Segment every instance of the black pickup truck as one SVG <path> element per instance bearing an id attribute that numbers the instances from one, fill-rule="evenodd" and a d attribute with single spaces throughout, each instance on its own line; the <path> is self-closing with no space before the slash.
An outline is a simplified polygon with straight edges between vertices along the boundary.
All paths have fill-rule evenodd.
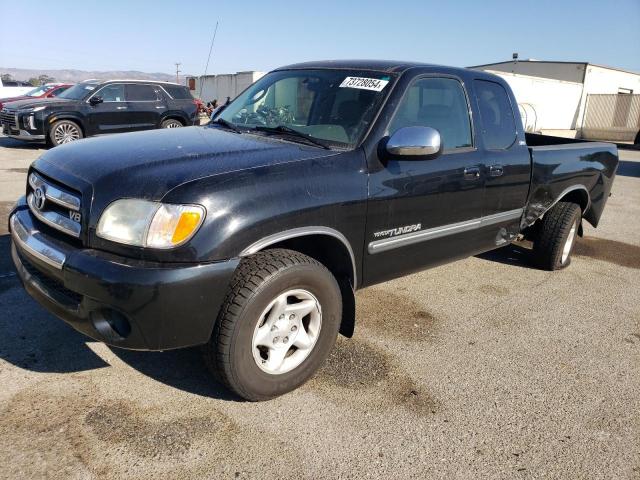
<path id="1" fill-rule="evenodd" d="M 557 143 L 533 136 L 527 144 L 512 91 L 502 79 L 483 72 L 422 64 L 376 61 L 334 61 L 291 65 L 270 72 L 241 94 L 207 126 L 124 134 L 80 141 L 45 152 L 29 169 L 26 193 L 9 216 L 13 261 L 27 291 L 52 312 L 86 335 L 119 348 L 158 350 L 200 345 L 214 374 L 238 395 L 251 400 L 266 399 L 290 391 L 309 379 L 326 358 L 339 332 L 350 337 L 354 329 L 356 289 L 507 245 L 523 237 L 533 242 L 532 261 L 549 271 L 566 267 L 583 220 L 597 227 L 611 189 L 618 162 L 616 146 L 602 143 Z"/>

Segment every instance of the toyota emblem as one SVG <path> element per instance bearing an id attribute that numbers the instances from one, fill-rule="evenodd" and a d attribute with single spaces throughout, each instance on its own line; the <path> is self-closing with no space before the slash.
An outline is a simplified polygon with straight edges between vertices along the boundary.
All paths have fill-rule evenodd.
<path id="1" fill-rule="evenodd" d="M 35 203 L 34 201 L 35 206 L 38 210 L 42 210 L 45 204 L 46 199 L 45 192 L 43 188 L 44 187 L 39 187 L 34 190 Z"/>

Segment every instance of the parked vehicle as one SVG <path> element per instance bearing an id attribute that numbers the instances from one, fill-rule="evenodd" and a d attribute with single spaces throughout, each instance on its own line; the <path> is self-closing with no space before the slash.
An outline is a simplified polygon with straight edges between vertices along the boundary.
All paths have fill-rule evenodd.
<path id="1" fill-rule="evenodd" d="M 9 80 L 2 80 L 0 77 L 0 98 L 16 96 L 22 95 L 29 91 L 33 89 L 33 87 L 30 83 L 21 81 Z"/>
<path id="2" fill-rule="evenodd" d="M 193 125 L 197 119 L 195 101 L 186 87 L 173 83 L 131 80 L 111 80 L 107 81 L 89 80 L 75 85 L 54 98 L 18 101 L 5 104 L 0 114 L 3 132 L 10 137 L 32 141 L 48 141 L 54 146 L 94 135 L 161 128 L 173 128 Z"/>
<path id="3" fill-rule="evenodd" d="M 616 146 L 604 143 L 569 143 L 555 147 L 547 137 L 525 137 L 513 92 L 502 78 L 479 71 L 408 63 L 358 61 L 310 62 L 280 68 L 261 78 L 224 109 L 209 126 L 95 139 L 50 150 L 32 164 L 24 196 L 10 215 L 13 261 L 27 291 L 49 310 L 86 335 L 117 347 L 157 351 L 203 344 L 206 363 L 220 380 L 244 399 L 261 400 L 288 392 L 308 380 L 326 358 L 339 332 L 351 337 L 355 320 L 354 290 L 500 247 L 524 237 L 533 241 L 533 261 L 543 269 L 558 270 L 569 265 L 576 236 L 582 234 L 583 219 L 597 227 L 610 193 L 618 162 Z"/>
<path id="4" fill-rule="evenodd" d="M 20 100 L 29 100 L 39 98 L 52 98 L 56 97 L 67 89 L 72 86 L 72 84 L 56 83 L 50 83 L 34 88 L 22 95 L 4 98 L 0 98 L 0 110 L 4 107 L 2 104 Z"/>

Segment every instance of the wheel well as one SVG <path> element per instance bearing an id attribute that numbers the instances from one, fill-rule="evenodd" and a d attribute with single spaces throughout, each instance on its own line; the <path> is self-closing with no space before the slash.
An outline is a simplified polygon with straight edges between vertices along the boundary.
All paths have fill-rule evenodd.
<path id="1" fill-rule="evenodd" d="M 54 121 L 52 122 L 47 121 L 47 136 L 48 136 L 51 130 L 52 125 L 62 120 L 70 121 L 78 125 L 82 132 L 83 136 L 85 136 L 86 138 L 85 128 L 82 121 L 75 117 L 69 116 L 65 116 L 61 117 L 56 117 Z"/>
<path id="2" fill-rule="evenodd" d="M 354 294 L 355 274 L 351 256 L 347 247 L 337 238 L 328 235 L 314 234 L 284 240 L 270 245 L 264 249 L 282 248 L 297 251 L 315 259 L 324 265 L 335 277 L 341 290 L 343 306 L 343 313 L 340 330 L 341 335 L 348 337 L 353 335 L 355 324 L 355 299 Z"/>
<path id="3" fill-rule="evenodd" d="M 558 201 L 562 201 L 575 203 L 579 205 L 583 213 L 586 211 L 589 205 L 589 196 L 587 192 L 581 188 L 580 189 L 576 189 L 569 192 L 559 199 Z"/>
<path id="4" fill-rule="evenodd" d="M 184 118 L 178 115 L 172 114 L 162 118 L 160 123 L 162 124 L 164 121 L 169 120 L 176 120 L 180 122 L 183 126 L 184 126 L 188 125 Z"/>
<path id="5" fill-rule="evenodd" d="M 549 210 L 559 202 L 570 202 L 579 205 L 582 211 L 583 218 L 593 224 L 590 209 L 590 200 L 589 195 L 585 189 L 581 188 L 577 188 L 564 194 L 555 202 L 552 205 L 547 211 Z M 527 240 L 531 240 L 537 236 L 541 220 L 546 213 L 546 212 L 538 218 L 522 232 Z M 579 228 L 579 236 L 583 237 L 583 226 L 581 221 Z"/>

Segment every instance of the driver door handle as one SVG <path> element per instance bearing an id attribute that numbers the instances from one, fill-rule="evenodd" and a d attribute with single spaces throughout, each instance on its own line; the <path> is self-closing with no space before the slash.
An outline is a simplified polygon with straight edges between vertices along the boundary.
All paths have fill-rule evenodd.
<path id="1" fill-rule="evenodd" d="M 489 172 L 490 176 L 495 177 L 502 176 L 504 172 L 503 166 L 498 164 L 489 167 Z"/>
<path id="2" fill-rule="evenodd" d="M 119 110 L 127 109 L 127 107 L 125 106 L 117 106 L 119 107 L 115 107 Z"/>
<path id="3" fill-rule="evenodd" d="M 473 166 L 475 167 L 466 167 L 464 170 L 464 178 L 467 180 L 475 180 L 479 178 L 480 176 L 480 169 L 481 168 Z"/>

